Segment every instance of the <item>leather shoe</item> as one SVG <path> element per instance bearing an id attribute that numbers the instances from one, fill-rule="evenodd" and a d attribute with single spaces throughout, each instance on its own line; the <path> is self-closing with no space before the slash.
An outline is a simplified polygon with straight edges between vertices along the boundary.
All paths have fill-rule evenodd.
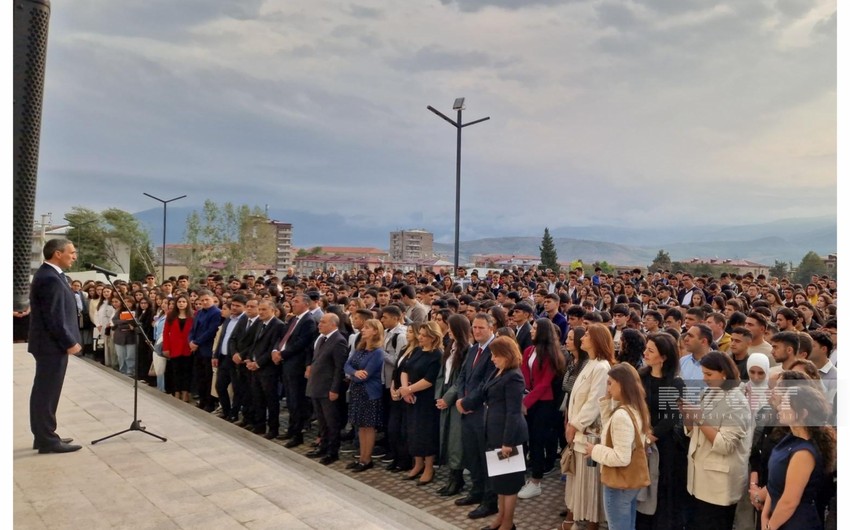
<path id="1" fill-rule="evenodd" d="M 468 496 L 455 500 L 454 504 L 458 506 L 468 506 L 481 503 L 482 499 L 480 496 L 466 495 Z"/>
<path id="2" fill-rule="evenodd" d="M 68 444 L 59 442 L 61 443 L 43 447 L 40 447 L 38 450 L 39 454 L 56 453 L 67 453 L 77 451 L 83 447 L 79 445 Z"/>
<path id="3" fill-rule="evenodd" d="M 311 458 L 318 458 L 326 456 L 328 453 L 326 449 L 323 449 L 317 448 L 315 449 L 310 451 L 305 454 L 306 457 Z"/>
<path id="4" fill-rule="evenodd" d="M 338 455 L 330 454 L 328 454 L 322 458 L 319 462 L 320 464 L 325 465 L 329 465 L 339 460 L 339 459 Z"/>
<path id="5" fill-rule="evenodd" d="M 293 448 L 303 444 L 303 438 L 301 437 L 292 437 L 285 445 L 284 443 L 284 447 L 289 448 Z"/>
<path id="6" fill-rule="evenodd" d="M 73 438 L 60 438 L 60 442 L 63 444 L 69 444 L 73 442 Z M 40 448 L 36 441 L 34 441 L 33 443 L 32 450 L 36 450 Z"/>
<path id="7" fill-rule="evenodd" d="M 273 431 L 270 431 L 264 435 L 264 438 L 268 439 L 266 440 L 271 440 L 275 439 L 278 435 L 278 433 Z"/>
<path id="8" fill-rule="evenodd" d="M 289 432 L 285 432 L 281 437 L 282 440 L 288 440 L 292 438 L 293 438 L 294 435 L 293 434 Z"/>
<path id="9" fill-rule="evenodd" d="M 352 467 L 352 472 L 357 473 L 365 471 L 373 468 L 375 464 L 371 461 L 365 464 L 358 462 L 358 463 L 353 469 Z"/>
<path id="10" fill-rule="evenodd" d="M 481 504 L 475 509 L 468 513 L 468 517 L 471 519 L 477 519 L 487 517 L 498 513 L 498 509 L 496 506 L 485 504 Z"/>

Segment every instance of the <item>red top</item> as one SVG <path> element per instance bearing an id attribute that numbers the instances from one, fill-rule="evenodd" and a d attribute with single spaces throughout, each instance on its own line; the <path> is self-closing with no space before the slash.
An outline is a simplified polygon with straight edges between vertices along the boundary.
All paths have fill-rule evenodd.
<path id="1" fill-rule="evenodd" d="M 521 365 L 521 370 L 525 380 L 528 392 L 523 399 L 523 405 L 528 409 L 532 407 L 537 401 L 550 401 L 554 399 L 552 387 L 552 382 L 556 374 L 551 362 L 547 361 L 540 363 L 540 358 L 535 358 L 533 365 L 533 369 L 529 369 L 529 359 L 535 350 L 534 346 L 529 346 L 523 353 Z"/>
<path id="2" fill-rule="evenodd" d="M 192 317 L 187 317 L 181 330 L 178 318 L 170 321 L 166 320 L 163 332 L 163 343 L 162 348 L 163 352 L 169 352 L 169 358 L 192 355 L 189 346 L 189 335 L 193 321 Z"/>

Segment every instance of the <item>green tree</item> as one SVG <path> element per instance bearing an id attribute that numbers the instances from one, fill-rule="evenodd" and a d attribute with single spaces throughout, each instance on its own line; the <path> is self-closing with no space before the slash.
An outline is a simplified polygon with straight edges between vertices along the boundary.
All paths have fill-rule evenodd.
<path id="1" fill-rule="evenodd" d="M 601 262 L 597 261 L 592 264 L 591 267 L 594 271 L 597 267 L 601 268 L 603 273 L 607 274 L 611 274 L 616 272 L 615 268 L 606 261 Z M 588 272 L 593 272 L 591 271 L 585 271 Z"/>
<path id="2" fill-rule="evenodd" d="M 545 227 L 541 244 L 539 248 L 542 268 L 546 268 L 558 272 L 559 268 L 557 253 L 553 239 L 547 227 Z"/>
<path id="3" fill-rule="evenodd" d="M 781 278 L 788 276 L 789 264 L 785 262 L 781 262 L 777 260 L 775 260 L 774 266 L 770 267 L 768 272 L 770 277 Z"/>
<path id="4" fill-rule="evenodd" d="M 657 255 L 647 269 L 650 271 L 655 271 L 659 269 L 664 270 L 672 270 L 673 264 L 668 253 L 667 254 L 663 249 L 659 250 Z"/>
<path id="5" fill-rule="evenodd" d="M 809 251 L 802 259 L 794 275 L 794 281 L 803 285 L 805 285 L 811 281 L 811 276 L 815 274 L 821 275 L 827 273 L 827 268 L 822 259 L 818 254 L 813 251 Z"/>
<path id="6" fill-rule="evenodd" d="M 303 248 L 298 250 L 295 257 L 304 257 L 311 256 L 322 253 L 322 247 L 317 246 L 309 249 Z"/>
<path id="7" fill-rule="evenodd" d="M 65 216 L 71 226 L 67 236 L 74 242 L 78 250 L 78 260 L 72 270 L 81 270 L 85 262 L 97 263 L 129 274 L 130 280 L 142 280 L 147 273 L 155 270 L 155 265 L 150 238 L 147 231 L 143 229 L 136 218 L 128 212 L 115 208 L 110 208 L 100 213 L 84 207 L 76 206 Z M 125 270 L 120 258 L 124 249 L 128 249 L 130 254 L 129 270 Z"/>
<path id="8" fill-rule="evenodd" d="M 246 261 L 261 262 L 267 266 L 273 264 L 275 251 L 274 227 L 268 223 L 268 219 L 259 207 L 250 208 L 246 205 L 237 206 L 230 202 L 220 205 L 208 199 L 204 203 L 201 213 L 194 211 L 187 217 L 184 239 L 188 247 L 182 257 L 191 277 L 206 276 L 209 265 L 214 262 L 221 262 L 225 267 L 219 272 L 225 276 L 239 273 Z"/>

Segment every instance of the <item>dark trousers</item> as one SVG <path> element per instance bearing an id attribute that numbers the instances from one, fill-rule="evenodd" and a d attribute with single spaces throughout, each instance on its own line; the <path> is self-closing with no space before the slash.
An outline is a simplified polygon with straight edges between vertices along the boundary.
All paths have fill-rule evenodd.
<path id="1" fill-rule="evenodd" d="M 486 445 L 485 438 L 484 411 L 478 410 L 462 416 L 461 426 L 462 434 L 463 458 L 465 468 L 469 470 L 472 483 L 469 496 L 482 496 L 482 504 L 495 506 L 497 502 L 496 496 L 492 489 L 487 470 L 485 458 Z"/>
<path id="2" fill-rule="evenodd" d="M 529 434 L 529 449 L 531 464 L 532 479 L 541 479 L 545 470 L 554 465 L 554 447 L 556 440 L 553 418 L 554 402 L 550 401 L 538 401 L 528 409 L 526 417 Z"/>
<path id="3" fill-rule="evenodd" d="M 234 399 L 232 405 L 236 416 L 241 409 L 243 416 L 246 422 L 252 421 L 254 414 L 253 400 L 251 388 L 251 383 L 252 375 L 243 362 L 235 367 L 235 376 L 232 382 L 234 387 Z"/>
<path id="4" fill-rule="evenodd" d="M 732 530 L 734 521 L 737 504 L 733 504 L 729 506 L 722 506 L 713 504 L 691 497 L 692 501 L 692 508 L 691 519 L 686 526 L 690 530 Z"/>
<path id="5" fill-rule="evenodd" d="M 347 397 L 349 385 L 348 381 L 344 379 L 342 388 L 340 390 L 339 397 L 336 402 L 335 402 L 339 411 L 339 420 L 340 428 L 343 429 L 348 425 L 348 403 Z"/>
<path id="6" fill-rule="evenodd" d="M 305 425 L 311 412 L 306 395 L 306 378 L 304 377 L 305 369 L 303 362 L 292 361 L 283 363 L 283 379 L 287 402 L 287 407 L 289 414 L 289 424 L 287 433 L 293 436 L 302 436 Z"/>
<path id="7" fill-rule="evenodd" d="M 216 380 L 216 391 L 219 397 L 219 401 L 221 405 L 224 418 L 235 418 L 238 414 L 238 408 L 233 408 L 228 390 L 229 384 L 234 383 L 234 395 L 236 386 L 235 381 L 235 365 L 229 356 L 220 356 L 219 361 Z"/>
<path id="8" fill-rule="evenodd" d="M 203 356 L 196 353 L 193 357 L 194 359 L 194 373 L 197 386 L 197 390 L 199 397 L 199 405 L 204 408 L 210 408 L 214 406 L 214 400 L 211 396 L 212 370 L 211 359 Z"/>
<path id="9" fill-rule="evenodd" d="M 412 461 L 408 450 L 407 437 L 406 410 L 409 405 L 402 400 L 396 401 L 391 400 L 389 407 L 389 417 L 387 427 L 388 450 L 395 458 L 395 463 L 400 467 L 404 468 L 412 466 Z"/>
<path id="10" fill-rule="evenodd" d="M 264 428 L 268 425 L 269 432 L 279 433 L 280 399 L 278 392 L 279 373 L 275 366 L 267 366 L 254 372 L 252 379 L 252 392 L 255 409 L 254 423 L 255 428 Z"/>
<path id="11" fill-rule="evenodd" d="M 319 433 L 321 440 L 320 445 L 320 449 L 325 449 L 330 455 L 336 455 L 339 453 L 340 441 L 340 433 L 341 427 L 339 415 L 339 408 L 336 402 L 326 398 L 312 398 L 313 408 L 317 417 Z"/>
<path id="12" fill-rule="evenodd" d="M 56 413 L 64 381 L 68 360 L 68 354 L 41 354 L 34 355 L 36 363 L 35 374 L 30 399 L 30 423 L 36 445 L 40 447 L 59 444 L 61 438 L 55 433 L 57 426 Z"/>

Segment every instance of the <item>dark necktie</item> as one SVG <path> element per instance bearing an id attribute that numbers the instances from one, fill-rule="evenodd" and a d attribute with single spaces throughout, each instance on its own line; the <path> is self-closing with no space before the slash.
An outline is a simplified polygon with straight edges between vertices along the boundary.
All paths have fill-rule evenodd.
<path id="1" fill-rule="evenodd" d="M 476 366 L 480 356 L 483 351 L 483 347 L 479 347 L 475 357 L 473 361 L 473 368 Z"/>
<path id="2" fill-rule="evenodd" d="M 281 351 L 292 334 L 299 321 L 299 317 L 295 317 L 292 321 L 291 325 L 282 339 L 279 344 L 277 350 Z"/>
<path id="3" fill-rule="evenodd" d="M 327 337 L 323 335 L 323 336 L 320 337 L 316 348 L 318 350 L 322 348 L 322 347 L 325 343 L 327 339 Z"/>
<path id="4" fill-rule="evenodd" d="M 259 331 L 258 330 L 257 339 L 258 339 L 262 336 L 267 326 L 267 323 L 263 323 Z"/>

